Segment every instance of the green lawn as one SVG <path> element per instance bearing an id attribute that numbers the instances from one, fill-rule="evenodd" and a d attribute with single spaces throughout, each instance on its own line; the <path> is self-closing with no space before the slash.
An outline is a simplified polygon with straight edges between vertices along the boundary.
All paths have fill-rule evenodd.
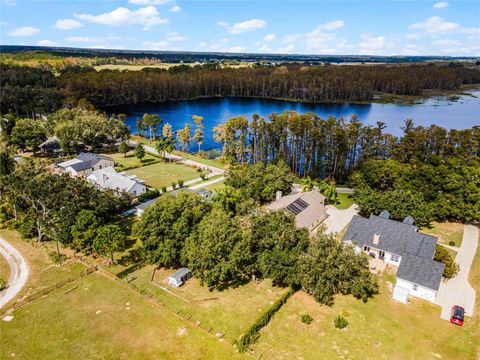
<path id="1" fill-rule="evenodd" d="M 354 198 L 353 200 L 352 194 L 339 193 L 338 196 L 337 200 L 337 204 L 335 204 L 335 207 L 340 210 L 343 210 L 349 208 L 354 202 Z"/>
<path id="2" fill-rule="evenodd" d="M 148 186 L 158 189 L 160 189 L 164 186 L 171 186 L 172 181 L 176 182 L 180 179 L 186 181 L 197 178 L 201 175 L 194 168 L 177 163 L 162 162 L 134 169 L 128 170 L 125 172 L 130 175 L 135 175 L 139 178 L 145 181 Z"/>
<path id="3" fill-rule="evenodd" d="M 255 356 L 262 356 L 267 359 L 288 359 L 294 354 L 294 358 L 317 359 L 321 353 L 321 359 L 453 359 L 477 359 L 479 347 L 479 318 L 478 311 L 474 318 L 468 319 L 463 327 L 455 326 L 446 321 L 440 319 L 440 307 L 425 301 L 413 298 L 410 303 L 406 305 L 392 300 L 385 280 L 392 279 L 392 275 L 384 275 L 380 282 L 381 286 L 381 293 L 367 303 L 357 300 L 350 296 L 338 296 L 333 307 L 322 306 L 315 302 L 312 297 L 301 291 L 294 295 L 261 333 L 258 344 L 253 346 Z M 333 320 L 340 313 L 350 322 L 345 330 L 334 329 Z M 479 288 L 480 260 L 477 255 L 475 270 L 477 292 Z M 300 321 L 301 314 L 310 314 L 314 320 L 309 326 Z"/>
<path id="4" fill-rule="evenodd" d="M 425 228 L 420 231 L 439 237 L 439 243 L 446 244 L 448 245 L 450 241 L 455 242 L 455 246 L 459 247 L 461 244 L 463 238 L 464 226 L 462 223 L 445 222 L 441 223 L 435 222 L 432 223 L 432 228 Z"/>
<path id="5" fill-rule="evenodd" d="M 204 188 L 209 191 L 215 192 L 222 189 L 226 186 L 224 181 L 223 181 L 210 185 L 204 187 Z"/>
<path id="6" fill-rule="evenodd" d="M 0 358 L 31 359 L 214 359 L 241 358 L 229 344 L 222 343 L 214 336 L 200 329 L 158 305 L 147 300 L 139 294 L 100 274 L 95 273 L 76 281 L 78 288 L 65 295 L 66 288 L 60 289 L 14 312 L 11 322 L 0 321 Z"/>
<path id="7" fill-rule="evenodd" d="M 9 278 L 10 274 L 10 268 L 8 263 L 6 259 L 1 255 L 0 256 L 0 279 L 4 281 L 6 283 L 8 283 Z"/>
<path id="8" fill-rule="evenodd" d="M 266 280 L 258 284 L 251 282 L 246 285 L 233 289 L 229 289 L 221 292 L 217 291 L 209 291 L 207 287 L 202 287 L 197 279 L 193 278 L 189 280 L 180 288 L 173 288 L 168 285 L 168 276 L 176 271 L 161 269 L 156 271 L 155 278 L 155 283 L 151 283 L 152 266 L 147 266 L 131 274 L 131 278 L 136 278 L 131 283 L 162 301 L 166 307 L 176 312 L 180 310 L 185 316 L 192 316 L 192 320 L 198 320 L 202 322 L 201 326 L 207 329 L 213 328 L 212 332 L 225 334 L 225 338 L 232 343 L 256 320 L 258 316 L 276 300 L 286 289 L 272 286 L 271 282 Z M 158 286 L 166 288 L 175 295 L 169 293 Z"/>
<path id="9" fill-rule="evenodd" d="M 182 157 L 186 159 L 188 159 L 196 161 L 206 165 L 213 166 L 222 169 L 227 168 L 226 164 L 220 159 L 208 159 L 194 154 L 177 151 L 174 151 L 173 153 Z"/>
<path id="10" fill-rule="evenodd" d="M 160 159 L 151 155 L 146 154 L 142 161 L 135 157 L 133 151 L 127 153 L 125 158 L 123 154 L 118 153 L 114 153 L 102 154 L 103 155 L 113 158 L 118 171 L 122 171 L 122 169 L 130 169 L 148 165 L 151 164 L 160 162 Z"/>

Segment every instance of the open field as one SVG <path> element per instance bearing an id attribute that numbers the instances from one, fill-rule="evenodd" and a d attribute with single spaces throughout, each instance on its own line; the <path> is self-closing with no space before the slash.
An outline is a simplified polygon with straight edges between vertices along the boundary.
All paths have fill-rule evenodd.
<path id="1" fill-rule="evenodd" d="M 256 320 L 258 316 L 276 300 L 286 289 L 272 286 L 271 282 L 266 280 L 258 284 L 252 282 L 235 289 L 229 289 L 221 292 L 217 291 L 209 291 L 207 287 L 202 287 L 197 279 L 193 278 L 189 280 L 180 288 L 173 288 L 168 285 L 168 276 L 176 271 L 161 269 L 155 272 L 155 284 L 151 282 L 153 266 L 146 266 L 130 275 L 135 279 L 132 284 L 161 300 L 167 308 L 176 311 L 180 310 L 183 314 L 192 316 L 192 320 L 199 320 L 206 329 L 213 327 L 215 333 L 220 332 L 224 334 L 226 339 L 231 343 L 235 340 Z M 161 287 L 168 289 L 170 293 L 162 289 Z"/>
<path id="2" fill-rule="evenodd" d="M 432 228 L 425 228 L 420 231 L 439 237 L 439 243 L 446 244 L 448 245 L 450 241 L 455 241 L 455 246 L 460 247 L 463 237 L 464 225 L 460 223 L 444 222 L 441 223 L 435 222 L 432 223 Z"/>
<path id="3" fill-rule="evenodd" d="M 162 162 L 126 171 L 127 175 L 135 175 L 139 178 L 145 181 L 148 186 L 158 189 L 160 189 L 164 186 L 169 187 L 173 181 L 177 182 L 179 180 L 188 181 L 199 177 L 200 175 L 194 168 L 177 163 L 163 162 Z"/>
<path id="4" fill-rule="evenodd" d="M 343 193 L 339 193 L 337 199 L 338 203 L 334 205 L 337 209 L 342 210 L 349 208 L 354 202 L 353 196 L 350 194 Z"/>
<path id="5" fill-rule="evenodd" d="M 392 280 L 392 275 L 385 274 L 380 280 L 381 293 L 366 303 L 355 299 L 351 296 L 337 296 L 334 307 L 321 306 L 303 292 L 296 293 L 279 312 L 268 326 L 262 331 L 258 344 L 252 346 L 257 357 L 261 354 L 268 359 L 289 359 L 292 355 L 296 358 L 315 359 L 321 354 L 321 359 L 453 359 L 477 359 L 479 347 L 478 339 L 480 334 L 479 318 L 478 311 L 473 319 L 467 318 L 465 326 L 459 327 L 440 319 L 440 308 L 434 304 L 414 298 L 406 305 L 391 300 L 386 280 Z M 472 269 L 476 288 L 480 291 L 480 258 L 478 254 Z M 341 314 L 348 320 L 349 326 L 342 330 L 335 329 L 333 325 L 334 317 Z M 314 320 L 309 326 L 300 321 L 301 314 L 310 314 Z"/>
<path id="6" fill-rule="evenodd" d="M 125 156 L 119 153 L 111 153 L 101 154 L 110 157 L 114 160 L 116 166 L 118 166 L 120 171 L 123 169 L 130 169 L 148 165 L 153 163 L 160 162 L 160 159 L 146 153 L 144 157 L 141 162 L 138 158 L 136 158 L 133 151 L 129 151 Z"/>
<path id="7" fill-rule="evenodd" d="M 227 168 L 226 164 L 220 159 L 208 159 L 191 153 L 187 153 L 178 151 L 174 151 L 173 153 L 182 157 L 185 159 L 188 159 L 196 161 L 202 163 L 206 165 L 217 167 L 223 169 L 223 168 Z"/>
<path id="8" fill-rule="evenodd" d="M 210 185 L 204 187 L 204 188 L 209 191 L 215 192 L 222 189 L 226 186 L 224 181 L 223 181 Z"/>
<path id="9" fill-rule="evenodd" d="M 199 359 L 212 359 L 241 358 L 231 346 L 221 342 L 211 334 L 205 332 L 158 305 L 150 302 L 137 293 L 98 273 L 94 273 L 74 282 L 69 288 L 78 285 L 72 292 L 65 294 L 67 289 L 60 289 L 14 312 L 14 317 L 10 322 L 0 321 L 1 338 L 0 343 L 1 358 L 30 359 Z"/>
<path id="10" fill-rule="evenodd" d="M 149 65 L 145 65 L 141 64 L 137 65 L 127 65 L 115 64 L 97 65 L 93 67 L 98 71 L 107 69 L 110 70 L 117 70 L 122 71 L 126 70 L 131 71 L 137 71 L 141 70 L 145 68 L 151 68 L 168 69 L 175 66 L 186 65 L 193 66 L 198 65 L 193 63 L 160 63 L 162 64 Z M 253 63 L 251 62 L 241 62 L 238 64 L 223 64 L 222 67 L 225 68 L 245 68 L 252 67 Z"/>

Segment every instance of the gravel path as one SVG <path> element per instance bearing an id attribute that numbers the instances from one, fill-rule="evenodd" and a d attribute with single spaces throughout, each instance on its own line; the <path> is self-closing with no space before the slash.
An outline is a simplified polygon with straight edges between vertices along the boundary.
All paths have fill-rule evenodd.
<path id="1" fill-rule="evenodd" d="M 10 278 L 8 279 L 7 288 L 0 292 L 0 309 L 7 303 L 14 298 L 27 282 L 29 274 L 29 269 L 27 264 L 22 255 L 12 245 L 2 238 L 0 236 L 0 256 L 4 256 L 10 267 Z"/>

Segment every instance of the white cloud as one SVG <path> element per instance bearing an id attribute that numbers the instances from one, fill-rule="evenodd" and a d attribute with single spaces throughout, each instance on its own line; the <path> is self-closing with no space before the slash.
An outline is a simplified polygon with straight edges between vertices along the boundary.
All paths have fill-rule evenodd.
<path id="1" fill-rule="evenodd" d="M 182 8 L 178 5 L 176 5 L 172 7 L 167 11 L 174 13 L 178 13 L 181 9 Z"/>
<path id="2" fill-rule="evenodd" d="M 240 46 L 232 46 L 234 47 L 229 47 L 226 52 L 239 53 L 244 52 L 245 50 L 245 48 Z"/>
<path id="3" fill-rule="evenodd" d="M 334 20 L 336 21 L 332 21 L 322 24 L 318 25 L 316 29 L 319 30 L 333 30 L 341 28 L 344 26 L 344 21 L 342 20 Z"/>
<path id="4" fill-rule="evenodd" d="M 25 27 L 21 27 L 17 28 L 9 33 L 10 36 L 31 36 L 35 35 L 41 31 L 37 28 L 29 26 L 23 26 Z"/>
<path id="5" fill-rule="evenodd" d="M 291 53 L 294 49 L 295 45 L 293 44 L 286 45 L 288 46 L 278 48 L 278 53 L 282 54 Z"/>
<path id="6" fill-rule="evenodd" d="M 198 44 L 198 48 L 202 49 L 206 48 L 208 44 L 205 42 L 201 42 Z"/>
<path id="7" fill-rule="evenodd" d="M 100 39 L 88 37 L 75 36 L 71 36 L 64 39 L 68 42 L 75 43 L 89 43 L 96 42 Z"/>
<path id="8" fill-rule="evenodd" d="M 56 21 L 54 28 L 62 30 L 69 30 L 81 28 L 83 27 L 83 24 L 77 20 L 71 19 L 65 18 L 67 19 L 61 19 Z"/>
<path id="9" fill-rule="evenodd" d="M 273 32 L 272 34 L 269 34 L 265 35 L 264 40 L 265 41 L 270 42 L 276 40 L 276 36 Z"/>
<path id="10" fill-rule="evenodd" d="M 144 25 L 143 30 L 147 30 L 151 27 L 157 25 L 165 24 L 169 23 L 169 20 L 165 18 L 161 18 L 157 10 L 154 6 L 149 6 L 135 10 L 130 10 L 121 6 L 110 12 L 97 15 L 85 14 L 74 14 L 78 19 L 109 26 L 117 26 L 137 24 Z"/>
<path id="11" fill-rule="evenodd" d="M 282 40 L 283 43 L 292 43 L 297 41 L 301 36 L 300 34 L 289 34 L 285 36 L 284 36 Z"/>
<path id="12" fill-rule="evenodd" d="M 161 5 L 166 3 L 170 1 L 168 0 L 128 0 L 128 4 L 129 3 L 137 5 Z"/>
<path id="13" fill-rule="evenodd" d="M 318 54 L 336 54 L 343 53 L 352 48 L 353 46 L 349 44 L 345 38 L 336 36 L 338 35 L 332 31 L 344 27 L 344 20 L 335 20 L 329 22 L 323 23 L 316 26 L 314 30 L 305 35 L 307 48 L 308 51 Z"/>
<path id="14" fill-rule="evenodd" d="M 405 37 L 407 39 L 413 40 L 420 39 L 422 36 L 422 34 L 418 33 L 408 33 L 410 34 L 406 34 Z"/>
<path id="15" fill-rule="evenodd" d="M 448 2 L 447 2 L 441 1 L 443 2 L 437 2 L 433 4 L 433 8 L 437 9 L 441 9 L 446 8 L 449 6 Z"/>
<path id="16" fill-rule="evenodd" d="M 52 47 L 54 46 L 58 46 L 58 43 L 50 40 L 41 40 L 36 43 L 40 46 L 48 46 Z"/>
<path id="17" fill-rule="evenodd" d="M 272 51 L 272 49 L 266 44 L 259 43 L 258 45 L 259 45 L 258 51 L 260 52 L 267 53 L 271 53 Z"/>
<path id="18" fill-rule="evenodd" d="M 169 41 L 175 42 L 176 41 L 183 41 L 188 40 L 188 38 L 182 35 L 177 32 L 169 32 L 167 35 L 167 36 L 166 40 Z"/>
<path id="19" fill-rule="evenodd" d="M 462 44 L 462 42 L 458 40 L 450 39 L 440 39 L 432 42 L 433 45 L 438 46 L 444 47 L 445 46 L 461 46 Z"/>
<path id="20" fill-rule="evenodd" d="M 169 42 L 165 40 L 160 40 L 162 41 L 153 42 L 149 41 L 143 42 L 144 47 L 148 50 L 169 50 L 171 49 L 170 44 Z"/>
<path id="21" fill-rule="evenodd" d="M 248 32 L 255 31 L 259 29 L 264 28 L 267 24 L 265 20 L 259 19 L 251 19 L 242 22 L 236 23 L 231 26 L 226 22 L 222 21 L 219 21 L 218 24 L 219 25 L 226 28 L 228 30 L 230 34 L 236 35 Z"/>
<path id="22" fill-rule="evenodd" d="M 394 48 L 394 44 L 387 40 L 387 38 L 383 36 L 374 36 L 367 34 L 361 34 L 361 41 L 359 44 L 360 51 L 359 49 L 359 54 L 369 54 L 367 55 L 376 54 L 383 54 L 385 50 L 390 50 Z"/>
<path id="23" fill-rule="evenodd" d="M 450 22 L 446 21 L 440 17 L 436 16 L 433 16 L 428 19 L 422 22 L 418 22 L 410 25 L 410 29 L 420 30 L 424 30 L 428 33 L 443 33 L 459 29 L 460 25 L 458 23 Z"/>

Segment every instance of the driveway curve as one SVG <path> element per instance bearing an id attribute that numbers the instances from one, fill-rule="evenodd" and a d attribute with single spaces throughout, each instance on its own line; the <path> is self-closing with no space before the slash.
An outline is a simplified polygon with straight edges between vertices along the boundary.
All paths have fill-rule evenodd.
<path id="1" fill-rule="evenodd" d="M 0 236 L 0 256 L 5 257 L 10 267 L 10 276 L 6 288 L 0 292 L 0 308 L 1 308 L 16 296 L 26 283 L 29 275 L 29 269 L 25 260 L 18 250 Z"/>
<path id="2" fill-rule="evenodd" d="M 462 242 L 457 254 L 455 260 L 460 266 L 460 272 L 454 277 L 446 282 L 441 282 L 435 301 L 435 303 L 442 307 L 441 316 L 442 319 L 449 320 L 452 307 L 456 304 L 465 308 L 465 315 L 472 316 L 474 311 L 475 306 L 476 292 L 468 282 L 468 277 L 478 246 L 478 227 L 466 224 L 464 228 L 464 233 Z"/>

